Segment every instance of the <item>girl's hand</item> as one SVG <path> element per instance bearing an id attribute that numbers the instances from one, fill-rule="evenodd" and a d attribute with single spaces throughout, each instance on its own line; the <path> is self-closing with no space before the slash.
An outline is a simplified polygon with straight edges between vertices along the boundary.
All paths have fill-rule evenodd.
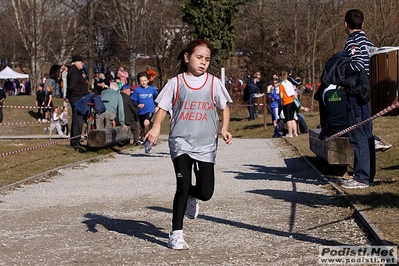
<path id="1" fill-rule="evenodd" d="M 222 136 L 224 141 L 225 141 L 226 144 L 231 144 L 232 142 L 232 134 L 226 130 L 222 130 L 221 133 Z"/>
<path id="2" fill-rule="evenodd" d="M 144 140 L 144 141 L 148 140 L 150 142 L 150 146 L 149 147 L 153 146 L 152 145 L 157 143 L 158 138 L 160 134 L 160 126 L 153 125 L 153 126 L 149 132 L 145 135 Z"/>

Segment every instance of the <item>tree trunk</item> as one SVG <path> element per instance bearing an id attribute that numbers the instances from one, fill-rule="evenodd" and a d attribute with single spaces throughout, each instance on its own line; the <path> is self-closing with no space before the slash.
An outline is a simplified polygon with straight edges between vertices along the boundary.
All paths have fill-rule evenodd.
<path id="1" fill-rule="evenodd" d="M 132 86 L 136 84 L 136 53 L 132 51 L 134 50 L 128 49 L 130 50 L 129 53 L 128 61 L 129 65 L 129 69 L 130 85 Z"/>

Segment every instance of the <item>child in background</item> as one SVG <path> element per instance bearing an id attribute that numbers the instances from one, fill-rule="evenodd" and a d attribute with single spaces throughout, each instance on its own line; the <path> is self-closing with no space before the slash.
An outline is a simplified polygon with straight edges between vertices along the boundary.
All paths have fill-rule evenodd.
<path id="1" fill-rule="evenodd" d="M 56 128 L 57 132 L 61 138 L 67 138 L 67 136 L 62 132 L 61 127 L 60 121 L 60 117 L 58 114 L 58 107 L 52 107 L 51 114 L 51 120 L 50 127 L 46 127 L 44 128 L 44 132 L 47 133 L 51 131 L 55 128 Z"/>
<path id="2" fill-rule="evenodd" d="M 53 107 L 52 96 L 53 92 L 53 88 L 52 85 L 47 85 L 45 90 L 45 94 L 44 111 L 44 116 L 45 116 L 44 120 L 41 121 L 44 122 L 48 122 L 52 119 L 49 119 L 49 113 L 51 113 Z"/>
<path id="3" fill-rule="evenodd" d="M 278 120 L 279 122 L 279 109 L 280 105 L 279 84 L 279 80 L 277 79 L 273 79 L 273 87 L 269 95 L 270 102 L 270 106 L 272 119 L 274 129 L 274 133 L 272 137 L 273 138 L 277 138 L 282 137 L 282 133 L 280 132 L 279 125 Z"/>
<path id="4" fill-rule="evenodd" d="M 44 86 L 45 85 L 41 83 L 41 85 L 40 83 L 36 92 L 36 106 L 38 109 L 38 122 L 42 122 L 43 119 L 44 120 L 45 116 L 45 111 L 44 106 L 45 108 L 45 103 L 46 93 L 43 88 Z M 46 121 L 43 121 L 44 122 Z"/>
<path id="5" fill-rule="evenodd" d="M 211 45 L 206 41 L 197 39 L 189 43 L 179 56 L 180 66 L 179 74 L 174 78 L 170 79 L 156 99 L 159 109 L 155 116 L 153 127 L 144 137 L 152 145 L 156 143 L 160 134 L 161 124 L 169 110 L 173 109 L 168 142 L 174 167 L 177 185 L 173 203 L 172 231 L 169 236 L 168 247 L 179 250 L 189 248 L 183 237 L 183 222 L 184 214 L 192 220 L 198 216 L 199 209 L 197 199 L 208 201 L 213 195 L 215 180 L 214 168 L 218 138 L 218 118 L 217 108 L 222 109 L 222 121 L 221 134 L 226 144 L 230 144 L 233 136 L 228 132 L 230 113 L 227 103 L 232 101 L 223 83 L 217 78 L 207 72 L 211 58 Z M 192 185 L 192 172 L 193 168 L 196 179 L 196 185 Z"/>
<path id="6" fill-rule="evenodd" d="M 67 106 L 64 106 L 60 115 L 60 123 L 62 132 L 66 135 L 69 135 L 68 124 L 68 110 Z"/>
<path id="7" fill-rule="evenodd" d="M 148 85 L 149 81 L 147 72 L 141 72 L 137 74 L 137 81 L 141 84 L 134 91 L 131 97 L 134 105 L 138 108 L 139 120 L 140 125 L 143 131 L 144 136 L 147 134 L 151 127 L 151 120 L 156 110 L 156 107 L 154 101 L 157 96 L 158 96 L 158 92 L 154 86 Z M 151 149 L 148 141 L 144 143 L 145 147 L 145 153 L 149 153 Z"/>

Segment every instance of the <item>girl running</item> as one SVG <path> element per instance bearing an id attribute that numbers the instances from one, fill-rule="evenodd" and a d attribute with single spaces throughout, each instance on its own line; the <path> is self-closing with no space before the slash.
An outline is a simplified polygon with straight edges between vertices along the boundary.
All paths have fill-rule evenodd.
<path id="1" fill-rule="evenodd" d="M 226 144 L 230 144 L 233 136 L 228 132 L 230 113 L 227 103 L 232 101 L 226 89 L 219 79 L 207 72 L 210 63 L 212 50 L 211 45 L 206 41 L 198 39 L 189 43 L 186 48 L 179 55 L 180 67 L 179 74 L 168 82 L 156 99 L 159 109 L 155 116 L 153 127 L 144 138 L 150 142 L 150 146 L 156 143 L 160 134 L 161 124 L 170 108 L 173 114 L 170 122 L 169 143 L 170 152 L 174 167 L 177 184 L 173 204 L 172 231 L 169 235 L 168 247 L 180 250 L 189 248 L 183 237 L 183 222 L 184 214 L 192 220 L 198 216 L 199 209 L 197 199 L 207 201 L 212 197 L 214 189 L 214 167 L 217 148 L 218 132 L 218 116 L 216 107 L 222 110 L 222 122 L 221 134 Z M 192 169 L 194 169 L 196 184 L 192 186 Z"/>

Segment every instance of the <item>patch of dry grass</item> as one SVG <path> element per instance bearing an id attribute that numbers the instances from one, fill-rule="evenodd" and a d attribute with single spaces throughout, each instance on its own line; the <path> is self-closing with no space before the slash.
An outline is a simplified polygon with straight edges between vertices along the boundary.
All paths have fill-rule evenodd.
<path id="1" fill-rule="evenodd" d="M 342 189 L 348 194 L 349 200 L 362 208 L 372 221 L 383 234 L 387 240 L 397 244 L 399 243 L 399 227 L 397 226 L 399 219 L 399 131 L 398 133 L 399 119 L 397 116 L 384 117 L 376 118 L 373 122 L 373 130 L 375 134 L 394 146 L 385 152 L 376 152 L 376 174 L 375 178 L 376 186 L 365 189 L 357 189 L 353 190 L 347 189 Z M 309 148 L 308 135 L 301 135 L 297 138 L 288 139 L 292 144 L 298 147 L 299 151 L 310 161 L 324 174 L 328 177 L 331 168 L 324 160 L 317 158 Z M 318 123 L 318 116 L 311 117 L 305 115 L 308 124 L 310 128 L 314 128 Z M 351 166 L 347 169 L 351 172 Z"/>
<path id="2" fill-rule="evenodd" d="M 69 141 L 61 141 L 58 139 L 27 139 L 25 140 L 22 139 L 18 140 L 4 140 L 0 141 L 0 154 L 27 149 L 35 148 L 31 150 L 10 155 L 0 157 L 0 187 L 10 184 L 64 165 L 107 154 L 111 153 L 120 148 L 116 147 L 94 151 L 87 151 L 83 149 L 79 152 L 69 146 Z M 3 136 L 44 135 L 43 128 L 49 124 L 37 123 L 37 108 L 9 108 L 5 107 L 3 111 L 4 117 L 3 123 L 6 125 L 0 125 L 0 134 Z M 31 107 L 35 105 L 35 96 L 8 96 L 5 103 L 6 106 L 26 106 Z M 62 99 L 56 98 L 54 101 L 55 106 L 63 106 Z M 43 146 L 52 142 L 58 142 L 56 145 Z M 18 123 L 15 125 L 7 125 L 8 123 Z"/>

